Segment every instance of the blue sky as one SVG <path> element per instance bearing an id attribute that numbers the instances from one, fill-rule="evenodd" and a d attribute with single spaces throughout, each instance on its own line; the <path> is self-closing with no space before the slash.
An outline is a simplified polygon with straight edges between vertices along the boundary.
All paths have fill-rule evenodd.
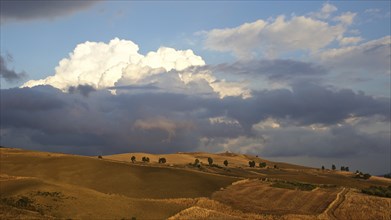
<path id="1" fill-rule="evenodd" d="M 219 152 L 229 150 L 235 152 L 257 154 L 267 158 L 314 166 L 337 164 L 378 174 L 391 171 L 390 126 L 390 58 L 391 54 L 390 19 L 390 1 L 192 1 L 188 2 L 166 1 L 59 1 L 43 2 L 1 1 L 0 43 L 1 47 L 1 144 L 21 148 L 93 155 L 140 151 L 156 153 L 169 153 L 179 151 L 204 151 Z"/>
<path id="2" fill-rule="evenodd" d="M 325 2 L 317 1 L 313 2 L 303 1 L 280 1 L 275 2 L 261 1 L 237 2 L 233 1 L 203 2 L 168 2 L 164 1 L 160 2 L 149 1 L 145 2 L 110 1 L 106 2 L 102 1 L 85 10 L 76 12 L 68 16 L 51 18 L 42 18 L 22 22 L 18 21 L 5 22 L 1 26 L 1 54 L 10 53 L 14 59 L 11 65 L 18 71 L 26 71 L 31 79 L 36 79 L 53 74 L 54 67 L 58 64 L 59 60 L 67 56 L 77 44 L 87 41 L 100 41 L 107 42 L 115 37 L 131 40 L 140 46 L 140 50 L 142 54 L 155 50 L 161 46 L 167 46 L 179 49 L 191 49 L 204 58 L 208 64 L 212 64 L 227 61 L 233 61 L 232 56 L 203 49 L 202 43 L 194 34 L 200 31 L 206 31 L 217 28 L 227 28 L 239 26 L 244 23 L 284 15 L 289 16 L 293 14 L 300 15 L 306 15 L 312 12 L 319 11 Z M 339 12 L 351 11 L 358 14 L 352 28 L 359 30 L 361 36 L 367 41 L 389 35 L 390 31 L 390 1 L 339 1 L 337 2 L 329 2 L 337 7 Z M 380 9 L 376 14 L 365 13 L 369 9 Z M 16 86 L 3 81 L 3 87 Z M 188 42 L 195 42 L 194 46 Z"/>

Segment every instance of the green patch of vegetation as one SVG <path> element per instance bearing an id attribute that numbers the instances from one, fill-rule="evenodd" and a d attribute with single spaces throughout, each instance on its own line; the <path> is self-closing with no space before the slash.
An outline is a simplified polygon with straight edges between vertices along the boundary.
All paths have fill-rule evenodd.
<path id="1" fill-rule="evenodd" d="M 307 191 L 311 191 L 317 187 L 317 186 L 312 184 L 306 183 L 297 182 L 285 181 L 277 181 L 270 186 L 274 187 L 287 189 L 296 190 Z"/>
<path id="2" fill-rule="evenodd" d="M 375 186 L 371 186 L 368 188 L 364 189 L 363 188 L 361 192 L 367 194 L 377 196 L 389 198 L 391 198 L 391 185 L 387 187 Z"/>

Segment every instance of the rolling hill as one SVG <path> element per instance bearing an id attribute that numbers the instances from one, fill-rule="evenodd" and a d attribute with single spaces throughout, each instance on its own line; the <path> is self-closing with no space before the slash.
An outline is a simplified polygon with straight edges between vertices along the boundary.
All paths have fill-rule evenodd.
<path id="1" fill-rule="evenodd" d="M 290 164 L 268 161 L 255 156 L 230 153 L 215 154 L 199 152 L 158 155 L 142 153 L 133 153 L 103 156 L 102 158 L 23 150 L 12 148 L 0 148 L 0 219 L 7 219 L 156 219 L 280 219 L 366 219 L 390 219 L 391 199 L 367 195 L 359 191 L 370 186 L 388 187 L 391 183 L 389 179 L 374 177 L 367 180 L 354 178 L 354 174 L 347 172 L 323 170 Z M 247 163 L 251 160 L 268 163 L 266 168 L 250 168 Z M 208 166 L 207 157 L 213 158 L 215 166 Z M 165 157 L 168 163 L 158 164 L 159 157 Z M 149 163 L 140 162 L 143 156 L 151 158 Z M 196 158 L 202 163 L 199 167 L 193 165 Z M 135 164 L 130 161 L 131 155 L 136 157 Z M 229 161 L 228 167 L 223 165 L 224 159 Z M 357 212 L 356 209 L 367 211 Z"/>

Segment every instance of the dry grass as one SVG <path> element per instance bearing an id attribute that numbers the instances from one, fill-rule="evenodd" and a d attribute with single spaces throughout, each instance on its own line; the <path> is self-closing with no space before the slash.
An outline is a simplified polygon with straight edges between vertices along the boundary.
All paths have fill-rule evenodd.
<path id="1" fill-rule="evenodd" d="M 208 196 L 222 187 L 228 185 L 237 180 L 236 178 L 221 176 L 198 172 L 190 172 L 186 170 L 165 168 L 165 167 L 134 166 L 131 164 L 114 162 L 92 158 L 69 155 L 57 155 L 37 152 L 6 150 L 8 149 L 1 149 L 2 158 L 1 161 L 1 172 L 13 176 L 25 176 L 38 178 L 47 181 L 70 184 L 92 189 L 103 193 L 118 194 L 136 198 L 181 198 L 185 197 L 190 198 Z"/>
<path id="2" fill-rule="evenodd" d="M 289 164 L 266 162 L 270 164 L 277 164 L 281 169 L 248 168 L 248 160 L 260 161 L 262 159 L 247 155 L 232 154 L 184 153 L 161 155 L 154 155 L 141 153 L 104 156 L 102 158 L 29 151 L 17 149 L 0 148 L 0 219 L 68 219 L 130 219 L 134 216 L 138 219 L 264 219 L 327 219 L 334 216 L 341 219 L 390 219 L 391 199 L 370 196 L 351 191 L 335 200 L 340 189 L 338 187 L 320 188 L 310 191 L 304 191 L 271 187 L 272 182 L 261 181 L 257 178 L 305 182 L 313 184 L 329 184 L 360 189 L 371 185 L 386 186 L 391 182 L 382 178 L 372 178 L 368 180 L 359 180 L 352 178 L 351 173 L 323 171 Z M 197 159 L 206 164 L 209 156 L 223 168 L 204 166 L 200 169 L 187 165 Z M 130 159 L 131 155 L 135 155 L 139 161 L 144 156 L 151 158 L 151 163 L 144 163 L 131 164 Z M 165 157 L 168 163 L 163 165 L 157 163 L 159 157 Z M 222 164 L 226 158 L 230 163 L 226 169 Z M 332 213 L 322 213 L 330 205 Z"/>
<path id="3" fill-rule="evenodd" d="M 363 194 L 358 192 L 350 191 L 345 195 L 345 200 L 334 212 L 338 219 L 346 219 L 346 220 L 350 219 L 354 220 L 359 219 L 368 219 L 387 220 L 391 219 L 391 198 L 384 198 L 373 196 Z"/>
<path id="4" fill-rule="evenodd" d="M 260 214 L 269 214 L 278 215 L 293 214 L 314 215 L 322 213 L 335 198 L 337 191 L 334 189 L 320 189 L 312 191 L 306 191 L 282 189 L 272 187 L 267 183 L 257 180 L 253 180 L 238 184 L 233 185 L 221 191 L 215 192 L 212 197 L 214 199 L 244 212 L 254 212 Z"/>

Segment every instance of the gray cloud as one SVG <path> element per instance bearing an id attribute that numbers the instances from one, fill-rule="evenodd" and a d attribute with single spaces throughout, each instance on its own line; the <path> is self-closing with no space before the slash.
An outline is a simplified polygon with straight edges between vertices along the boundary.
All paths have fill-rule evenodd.
<path id="1" fill-rule="evenodd" d="M 291 81 L 300 79 L 305 78 L 308 82 L 308 79 L 325 75 L 329 72 L 325 67 L 313 63 L 297 61 L 288 59 L 277 59 L 273 60 L 262 60 L 240 61 L 236 62 L 232 64 L 221 64 L 211 68 L 215 71 L 239 75 L 266 76 L 269 80 L 276 81 Z"/>
<path id="2" fill-rule="evenodd" d="M 387 151 L 391 140 L 389 135 L 379 134 L 381 133 L 370 134 L 357 131 L 354 127 L 347 125 L 341 125 L 339 126 L 331 126 L 329 130 L 325 131 L 317 131 L 294 127 L 279 129 L 274 131 L 271 129 L 262 132 L 271 138 L 266 144 L 264 149 L 262 149 L 262 154 L 266 156 L 275 157 L 275 156 L 282 157 L 304 156 L 330 158 L 346 158 L 373 153 L 381 154 Z M 287 148 L 288 145 L 296 147 Z"/>
<path id="3" fill-rule="evenodd" d="M 12 21 L 16 21 L 29 20 L 51 18 L 59 17 L 69 15 L 78 11 L 84 10 L 89 7 L 97 3 L 97 1 L 52 1 L 37 0 L 39 1 L 23 0 L 12 1 L 0 1 L 1 9 L 1 23 Z"/>
<path id="4" fill-rule="evenodd" d="M 68 88 L 68 92 L 72 94 L 77 93 L 78 93 L 86 97 L 88 97 L 88 95 L 92 92 L 96 91 L 97 90 L 93 87 L 89 85 L 79 85 L 77 86 L 71 86 Z"/>
<path id="5" fill-rule="evenodd" d="M 8 82 L 15 82 L 20 80 L 26 76 L 26 73 L 24 72 L 17 72 L 8 68 L 7 65 L 6 61 L 3 56 L 0 55 L 0 77 L 5 79 Z M 13 59 L 11 55 L 7 54 L 7 60 L 10 61 Z"/>
<path id="6" fill-rule="evenodd" d="M 267 90 L 255 93 L 253 98 L 245 99 L 232 97 L 223 99 L 191 95 L 155 92 L 151 93 L 146 92 L 142 93 L 113 95 L 106 91 L 100 90 L 90 94 L 88 99 L 76 94 L 68 94 L 48 86 L 30 88 L 1 90 L 1 128 L 8 132 L 8 136 L 2 138 L 2 145 L 13 144 L 12 133 L 27 131 L 25 135 L 32 143 L 44 146 L 49 150 L 55 145 L 62 149 L 69 145 L 78 146 L 84 149 L 89 148 L 93 153 L 98 149 L 107 153 L 117 153 L 123 151 L 135 151 L 164 152 L 189 151 L 197 149 L 201 145 L 200 138 L 236 138 L 240 136 L 244 136 L 256 138 L 260 136 L 252 130 L 253 126 L 263 120 L 270 117 L 280 120 L 285 120 L 289 126 L 307 126 L 313 124 L 322 124 L 326 126 L 333 126 L 354 115 L 358 117 L 370 117 L 378 114 L 389 121 L 390 115 L 390 99 L 377 99 L 361 93 L 355 93 L 349 90 L 334 91 L 320 86 L 310 85 L 301 85 L 291 90 Z M 335 132 L 327 134 L 334 138 L 336 142 L 344 141 L 356 144 L 359 139 L 354 133 Z M 209 119 L 215 117 L 226 117 L 239 122 L 235 124 L 211 124 Z M 324 146 L 330 153 L 343 151 L 348 144 L 343 144 L 336 148 L 333 142 L 324 142 Z M 271 143 L 273 151 L 270 155 L 285 154 L 290 150 L 283 150 L 279 142 Z M 376 140 L 368 137 L 365 142 L 368 146 Z M 311 138 L 303 146 L 315 143 Z M 278 134 L 288 136 L 289 130 L 285 133 Z M 312 136 L 307 131 L 306 135 Z"/>

